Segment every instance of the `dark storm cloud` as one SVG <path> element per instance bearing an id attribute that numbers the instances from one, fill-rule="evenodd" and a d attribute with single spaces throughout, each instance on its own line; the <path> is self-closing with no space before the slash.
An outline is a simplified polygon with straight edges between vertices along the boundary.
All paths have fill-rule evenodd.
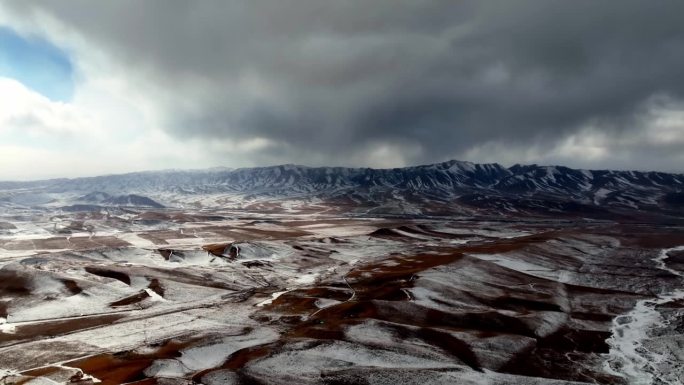
<path id="1" fill-rule="evenodd" d="M 419 145 L 420 150 L 404 157 L 409 163 L 439 161 L 489 141 L 505 141 L 520 145 L 530 141 L 552 143 L 591 124 L 620 136 L 644 128 L 640 110 L 652 97 L 665 95 L 676 101 L 684 97 L 684 1 L 447 1 L 385 0 L 323 1 L 319 0 L 223 1 L 146 1 L 92 2 L 83 0 L 67 2 L 17 2 L 12 6 L 22 15 L 46 11 L 106 49 L 167 92 L 178 94 L 168 102 L 168 129 L 177 137 L 267 139 L 276 145 L 262 150 L 269 160 L 278 154 L 300 162 L 328 157 L 334 163 L 345 161 L 350 148 L 366 150 L 384 142 L 398 147 Z"/>

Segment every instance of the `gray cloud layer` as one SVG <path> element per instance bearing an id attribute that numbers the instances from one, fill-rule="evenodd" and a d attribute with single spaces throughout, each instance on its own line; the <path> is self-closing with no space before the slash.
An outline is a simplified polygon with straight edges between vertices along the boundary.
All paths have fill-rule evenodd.
<path id="1" fill-rule="evenodd" d="M 552 147 L 572 134 L 596 131 L 616 137 L 616 142 L 603 145 L 620 157 L 606 156 L 586 166 L 601 167 L 601 159 L 610 167 L 642 168 L 655 167 L 681 172 L 684 155 L 680 141 L 641 145 L 627 138 L 647 134 L 654 119 L 651 108 L 661 102 L 678 111 L 684 98 L 684 2 L 678 0 L 650 2 L 629 0 L 587 1 L 520 0 L 516 1 L 362 0 L 333 1 L 305 0 L 96 2 L 80 0 L 66 2 L 16 2 L 10 6 L 23 18 L 45 11 L 127 64 L 155 88 L 173 96 L 164 99 L 169 133 L 182 138 L 261 138 L 272 144 L 249 155 L 253 163 L 293 162 L 315 164 L 363 164 L 374 147 L 386 145 L 400 164 L 438 161 L 463 155 L 487 143 L 501 143 L 522 153 L 531 144 Z M 564 161 L 564 157 L 546 154 L 542 160 Z M 684 121 L 673 128 L 684 133 Z M 499 160 L 492 153 L 486 160 Z"/>

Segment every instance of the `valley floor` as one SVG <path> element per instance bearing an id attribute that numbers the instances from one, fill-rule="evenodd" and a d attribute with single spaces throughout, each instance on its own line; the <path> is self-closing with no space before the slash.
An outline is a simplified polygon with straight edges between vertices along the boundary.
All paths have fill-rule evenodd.
<path id="1" fill-rule="evenodd" d="M 312 213 L 263 214 L 235 211 L 130 210 L 117 213 L 51 213 L 30 210 L 0 214 L 0 297 L 0 384 L 100 383 L 105 384 L 569 384 L 675 384 L 684 374 L 684 229 L 675 225 L 532 219 L 487 220 L 474 218 L 412 219 L 335 216 Z M 236 261 L 216 254 L 234 242 L 242 248 Z"/>

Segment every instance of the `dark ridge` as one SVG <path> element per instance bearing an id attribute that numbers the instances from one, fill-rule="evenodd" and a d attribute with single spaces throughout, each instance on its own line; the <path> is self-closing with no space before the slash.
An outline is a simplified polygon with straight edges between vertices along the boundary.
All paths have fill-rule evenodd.
<path id="1" fill-rule="evenodd" d="M 538 348 L 547 348 L 556 350 L 572 352 L 579 351 L 579 352 L 604 354 L 609 352 L 609 347 L 606 341 L 612 334 L 608 331 L 581 330 L 564 327 L 552 334 L 538 340 Z"/>
<path id="2" fill-rule="evenodd" d="M 307 289 L 304 290 L 304 295 L 311 297 L 331 299 L 341 301 L 345 301 L 349 299 L 351 295 L 351 290 L 346 287 L 346 286 L 338 288 L 334 287 L 326 287 L 320 286 Z"/>
<path id="3" fill-rule="evenodd" d="M 75 320 L 62 320 L 39 322 L 31 324 L 19 326 L 14 334 L 0 334 L 0 343 L 28 340 L 35 341 L 43 337 L 49 338 L 102 325 L 110 324 L 125 317 L 123 315 L 113 314 L 108 315 L 85 317 Z"/>
<path id="4" fill-rule="evenodd" d="M 147 378 L 142 380 L 128 383 L 125 385 L 167 385 L 167 383 L 166 382 L 160 383 L 158 379 L 156 378 Z"/>
<path id="5" fill-rule="evenodd" d="M 120 281 L 130 286 L 131 282 L 130 277 L 125 273 L 113 270 L 100 267 L 89 266 L 85 268 L 88 273 L 103 277 L 115 279 Z"/>
<path id="6" fill-rule="evenodd" d="M 165 291 L 159 280 L 157 278 L 153 278 L 150 283 L 148 287 L 149 289 L 153 291 L 157 294 L 162 297 L 164 297 Z"/>
<path id="7" fill-rule="evenodd" d="M 136 211 L 126 210 L 125 211 L 132 214 L 138 214 L 137 220 L 144 221 L 148 221 L 151 223 L 162 223 L 167 221 L 171 221 L 173 218 L 167 213 L 156 211 L 147 211 L 140 213 Z"/>
<path id="8" fill-rule="evenodd" d="M 151 297 L 146 291 L 143 290 L 138 293 L 122 299 L 109 304 L 110 307 L 115 307 L 126 306 L 142 302 L 145 299 Z"/>
<path id="9" fill-rule="evenodd" d="M 668 205 L 679 208 L 684 208 L 684 192 L 672 192 L 674 193 L 669 193 L 664 195 L 663 198 L 664 203 L 668 204 Z"/>
<path id="10" fill-rule="evenodd" d="M 607 324 L 611 322 L 614 316 L 610 314 L 587 313 L 579 312 L 573 312 L 570 314 L 572 318 L 580 320 L 585 320 L 589 321 L 602 322 Z"/>
<path id="11" fill-rule="evenodd" d="M 74 204 L 76 205 L 64 206 L 60 208 L 62 211 L 69 212 L 98 212 L 104 209 L 104 207 L 102 206 L 90 204 Z"/>
<path id="12" fill-rule="evenodd" d="M 454 373 L 462 370 L 455 368 L 379 368 L 360 367 L 344 368 L 331 370 L 321 373 L 321 384 L 326 385 L 349 385 L 392 384 L 403 385 L 407 379 L 419 379 L 418 382 L 411 381 L 410 384 L 445 384 L 443 377 L 439 376 L 440 373 L 445 372 Z M 383 382 L 369 382 L 370 377 L 377 378 L 381 378 Z"/>
<path id="13" fill-rule="evenodd" d="M 0 222 L 0 230 L 11 230 L 16 229 L 16 226 L 14 224 L 7 222 Z"/>
<path id="14" fill-rule="evenodd" d="M 242 265 L 248 268 L 258 267 L 262 267 L 267 265 L 270 266 L 267 262 L 255 260 L 256 261 L 250 261 L 242 262 Z"/>
<path id="15" fill-rule="evenodd" d="M 79 201 L 94 202 L 101 202 L 112 197 L 110 194 L 104 192 L 96 191 L 85 195 L 78 198 Z"/>
<path id="16" fill-rule="evenodd" d="M 327 243 L 338 244 L 347 243 L 346 241 L 333 237 L 324 237 L 326 238 L 317 239 L 316 241 L 320 243 Z"/>
<path id="17" fill-rule="evenodd" d="M 381 228 L 376 230 L 369 234 L 369 236 L 382 237 L 406 237 L 403 235 L 399 234 L 392 229 L 388 228 Z"/>
<path id="18" fill-rule="evenodd" d="M 472 237 L 472 234 L 464 233 L 460 234 L 441 232 L 434 229 L 430 226 L 422 224 L 419 224 L 415 226 L 421 230 L 424 234 L 436 237 L 450 239 L 448 238 L 452 238 L 461 239 L 465 237 Z"/>
<path id="19" fill-rule="evenodd" d="M 537 346 L 532 350 L 519 354 L 500 369 L 501 373 L 507 373 L 535 377 L 584 382 L 589 378 L 600 384 L 624 384 L 624 380 L 599 372 L 600 368 L 592 369 L 585 367 L 581 368 L 576 365 L 573 356 L 578 358 L 588 353 L 601 354 L 609 352 L 605 340 L 610 336 L 609 332 L 567 329 L 562 328 L 556 332 L 538 340 Z"/>
<path id="20" fill-rule="evenodd" d="M 254 220 L 247 223 L 247 225 L 255 225 L 263 223 L 268 224 L 279 224 L 282 222 L 278 220 L 273 220 L 265 219 L 263 220 Z M 222 219 L 224 218 L 222 217 L 221 217 Z"/>
<path id="21" fill-rule="evenodd" d="M 12 296 L 19 296 L 28 295 L 31 293 L 29 286 L 31 283 L 29 279 L 21 274 L 20 272 L 9 270 L 0 269 L 0 294 L 8 294 Z"/>
<path id="22" fill-rule="evenodd" d="M 482 368 L 477 357 L 468 344 L 461 340 L 446 332 L 429 328 L 410 329 L 398 324 L 387 323 L 385 326 L 391 329 L 403 340 L 415 338 L 423 341 L 430 346 L 437 346 L 446 352 L 454 356 L 474 370 L 482 371 Z"/>
<path id="23" fill-rule="evenodd" d="M 558 304 L 546 302 L 523 298 L 518 298 L 510 296 L 503 296 L 494 299 L 490 303 L 493 308 L 512 310 L 521 312 L 530 311 L 543 311 L 564 312 Z"/>
<path id="24" fill-rule="evenodd" d="M 164 223 L 165 222 L 161 220 L 147 219 L 135 219 L 135 222 L 145 226 L 151 226 L 160 225 Z"/>
<path id="25" fill-rule="evenodd" d="M 483 253 L 487 254 L 496 253 L 503 253 L 522 249 L 538 243 L 543 243 L 555 238 L 560 233 L 556 231 L 550 231 L 543 233 L 535 234 L 528 236 L 524 236 L 512 239 L 502 239 L 495 242 L 479 243 L 471 243 L 464 245 L 458 249 L 460 252 L 467 253 Z"/>
<path id="26" fill-rule="evenodd" d="M 0 317 L 3 318 L 7 318 L 8 314 L 7 310 L 8 306 L 8 302 L 4 301 L 0 301 Z"/>
<path id="27" fill-rule="evenodd" d="M 171 255 L 173 252 L 173 250 L 167 249 L 158 249 L 159 254 L 166 260 L 168 261 L 169 260 Z"/>
<path id="28" fill-rule="evenodd" d="M 74 280 L 65 279 L 61 281 L 72 295 L 76 295 L 81 293 L 83 291 Z"/>
<path id="29" fill-rule="evenodd" d="M 670 263 L 674 263 L 679 264 L 684 263 L 684 250 L 676 250 L 672 251 L 669 251 L 667 254 L 668 257 L 667 262 Z"/>
<path id="30" fill-rule="evenodd" d="M 181 283 L 198 286 L 222 289 L 231 291 L 231 294 L 235 294 L 236 286 L 232 285 L 225 281 L 212 279 L 201 273 L 193 274 L 190 272 L 183 269 L 170 269 L 150 267 L 150 271 L 156 272 L 156 276 L 163 277 L 166 279 Z M 242 294 L 250 295 L 252 294 L 247 291 Z"/>
<path id="31" fill-rule="evenodd" d="M 201 215 L 203 216 L 198 216 L 197 218 L 203 221 L 221 221 L 225 219 L 226 219 L 226 217 L 218 215 Z"/>
<path id="32" fill-rule="evenodd" d="M 130 206 L 137 206 L 157 208 L 162 208 L 166 207 L 148 197 L 132 194 L 113 197 L 104 200 L 101 202 L 113 205 Z"/>
<path id="33" fill-rule="evenodd" d="M 427 343 L 438 347 L 456 357 L 473 369 L 482 372 L 482 368 L 476 355 L 466 343 L 459 339 L 447 333 L 427 328 L 423 328 L 416 331 L 416 336 Z"/>
<path id="34" fill-rule="evenodd" d="M 222 256 L 227 247 L 228 247 L 232 244 L 230 243 L 221 243 L 217 244 L 211 244 L 202 246 L 202 249 L 215 256 Z M 168 255 L 164 257 L 168 260 Z M 162 250 L 159 251 L 162 252 Z"/>
<path id="35" fill-rule="evenodd" d="M 396 229 L 398 230 L 409 233 L 414 234 L 425 234 L 425 231 L 424 231 L 418 227 L 412 227 L 404 225 L 402 226 L 400 226 Z"/>
<path id="36" fill-rule="evenodd" d="M 426 318 L 430 320 L 429 324 L 436 327 L 459 328 L 480 331 L 488 331 L 509 334 L 516 334 L 536 338 L 535 330 L 530 326 L 524 323 L 520 318 L 501 314 L 495 311 L 488 311 L 468 313 L 450 313 L 433 309 L 426 309 Z M 393 321 L 390 319 L 384 319 L 387 321 Z"/>

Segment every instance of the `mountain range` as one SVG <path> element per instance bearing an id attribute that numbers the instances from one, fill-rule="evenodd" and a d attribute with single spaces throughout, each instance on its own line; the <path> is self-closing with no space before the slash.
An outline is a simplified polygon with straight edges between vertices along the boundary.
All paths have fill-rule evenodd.
<path id="1" fill-rule="evenodd" d="M 480 164 L 454 160 L 446 162 L 421 166 L 387 169 L 329 167 L 310 167 L 291 165 L 252 168 L 146 172 L 71 179 L 61 179 L 27 182 L 0 182 L 0 203 L 29 206 L 46 205 L 54 207 L 64 203 L 103 206 L 135 206 L 157 208 L 194 204 L 201 207 L 226 206 L 237 208 L 263 208 L 265 202 L 275 203 L 294 202 L 298 205 L 327 205 L 351 211 L 381 214 L 430 214 L 435 215 L 474 214 L 567 215 L 593 217 L 609 217 L 617 215 L 653 214 L 677 217 L 684 217 L 684 174 L 636 171 L 582 170 L 559 166 L 517 165 L 508 168 L 497 164 Z"/>

